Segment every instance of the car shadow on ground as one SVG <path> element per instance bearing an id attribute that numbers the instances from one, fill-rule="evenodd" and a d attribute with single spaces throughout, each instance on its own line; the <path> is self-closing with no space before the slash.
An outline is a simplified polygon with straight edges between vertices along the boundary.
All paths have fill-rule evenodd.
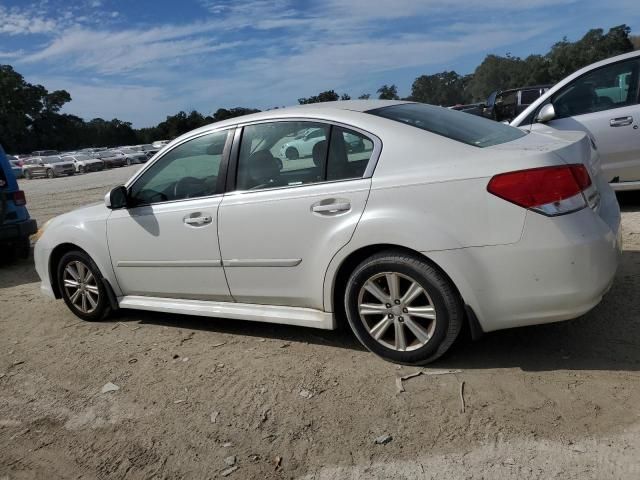
<path id="1" fill-rule="evenodd" d="M 622 253 L 621 267 L 613 287 L 596 308 L 584 316 L 571 321 L 506 330 L 489 333 L 477 341 L 471 341 L 467 332 L 463 333 L 447 355 L 429 366 L 435 368 L 453 368 L 466 370 L 483 369 L 519 368 L 524 371 L 587 370 L 640 371 L 640 296 L 636 294 L 640 289 L 640 251 L 626 251 Z M 138 311 L 121 311 L 116 319 L 125 322 L 134 321 L 165 326 L 280 340 L 286 342 L 307 343 L 363 351 L 364 349 L 347 327 L 337 331 L 327 331 L 298 327 L 235 320 L 175 315 Z"/>
<path id="2" fill-rule="evenodd" d="M 0 289 L 9 288 L 39 281 L 33 262 L 33 256 L 27 259 L 17 259 L 12 255 L 0 254 Z"/>
<path id="3" fill-rule="evenodd" d="M 628 192 L 619 192 L 616 194 L 620 207 L 623 212 L 636 212 L 640 211 L 640 191 L 632 191 Z"/>
<path id="4" fill-rule="evenodd" d="M 472 342 L 465 333 L 461 336 L 448 354 L 430 366 L 437 368 L 483 369 L 492 368 L 519 368 L 525 371 L 582 370 L 640 371 L 640 269 L 640 251 L 627 250 L 622 253 L 620 268 L 612 289 L 594 310 L 576 320 L 488 333 L 478 341 Z M 276 339 L 285 342 L 305 343 L 361 351 L 365 350 L 347 327 L 337 331 L 327 331 L 298 327 L 264 323 L 130 310 L 121 310 L 110 321 L 135 322 L 260 338 Z M 15 260 L 0 265 L 0 289 L 38 282 L 32 258 L 25 260 Z M 634 208 L 640 211 L 640 195 L 631 199 L 638 199 L 637 204 L 625 198 L 623 208 Z"/>

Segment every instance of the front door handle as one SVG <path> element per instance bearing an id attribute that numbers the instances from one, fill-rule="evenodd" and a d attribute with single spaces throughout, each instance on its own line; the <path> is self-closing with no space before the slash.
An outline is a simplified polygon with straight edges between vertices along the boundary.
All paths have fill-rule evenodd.
<path id="1" fill-rule="evenodd" d="M 613 127 L 618 127 L 631 125 L 633 122 L 633 118 L 632 116 L 629 116 L 625 117 L 621 117 L 610 119 L 610 126 Z"/>
<path id="2" fill-rule="evenodd" d="M 351 204 L 347 201 L 333 201 L 335 202 L 327 203 L 322 202 L 312 205 L 312 212 L 326 215 L 330 215 L 351 210 Z"/>
<path id="3" fill-rule="evenodd" d="M 193 226 L 201 226 L 209 224 L 212 222 L 212 218 L 210 215 L 192 214 L 184 218 L 183 220 L 186 225 Z"/>

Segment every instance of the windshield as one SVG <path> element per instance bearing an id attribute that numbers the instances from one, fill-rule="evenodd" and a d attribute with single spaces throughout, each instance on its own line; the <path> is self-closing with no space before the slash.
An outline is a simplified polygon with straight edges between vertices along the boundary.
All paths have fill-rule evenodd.
<path id="1" fill-rule="evenodd" d="M 389 106 L 367 111 L 367 113 L 397 121 L 470 145 L 482 148 L 509 142 L 522 137 L 525 133 L 516 128 L 491 120 L 467 113 L 425 104 L 412 103 Z"/>
<path id="2" fill-rule="evenodd" d="M 64 160 L 60 157 L 56 156 L 48 156 L 43 159 L 43 161 L 46 163 L 59 163 L 63 161 L 67 161 L 69 160 Z"/>
<path id="3" fill-rule="evenodd" d="M 76 161 L 84 161 L 89 160 L 92 158 L 86 155 L 76 155 L 75 158 Z"/>

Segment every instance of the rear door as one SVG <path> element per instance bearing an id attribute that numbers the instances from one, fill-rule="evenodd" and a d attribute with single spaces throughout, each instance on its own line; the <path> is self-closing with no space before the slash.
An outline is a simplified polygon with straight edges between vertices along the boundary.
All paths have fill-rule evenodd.
<path id="1" fill-rule="evenodd" d="M 640 181 L 640 124 L 639 85 L 640 59 L 632 59 L 608 65 L 588 73 L 570 83 L 556 93 L 551 99 L 557 116 L 547 124 L 559 130 L 581 130 L 586 132 L 595 140 L 601 159 L 603 170 L 608 181 Z"/>
<path id="2" fill-rule="evenodd" d="M 371 175 L 381 147 L 380 141 L 375 137 L 359 130 L 318 122 L 282 121 L 261 123 L 244 127 L 241 138 L 236 140 L 230 166 L 228 192 L 224 195 L 219 212 L 219 238 L 223 262 L 231 293 L 237 302 L 281 305 L 322 309 L 324 275 L 331 258 L 349 241 L 364 210 L 371 184 Z M 320 134 L 309 157 L 289 161 L 285 156 L 278 158 L 282 145 L 303 128 L 315 128 Z M 353 136 L 359 137 L 365 147 L 349 152 L 348 141 L 353 141 Z"/>

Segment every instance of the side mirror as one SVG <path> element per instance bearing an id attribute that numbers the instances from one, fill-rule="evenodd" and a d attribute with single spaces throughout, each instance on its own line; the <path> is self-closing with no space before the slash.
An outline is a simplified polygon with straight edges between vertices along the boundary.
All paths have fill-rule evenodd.
<path id="1" fill-rule="evenodd" d="M 550 103 L 543 106 L 538 113 L 537 118 L 536 116 L 536 121 L 540 123 L 546 123 L 552 120 L 556 116 L 554 106 Z"/>
<path id="2" fill-rule="evenodd" d="M 113 189 L 105 195 L 105 199 L 104 199 L 106 207 L 110 209 L 121 209 L 127 207 L 127 191 L 126 187 L 122 186 L 118 186 Z"/>

